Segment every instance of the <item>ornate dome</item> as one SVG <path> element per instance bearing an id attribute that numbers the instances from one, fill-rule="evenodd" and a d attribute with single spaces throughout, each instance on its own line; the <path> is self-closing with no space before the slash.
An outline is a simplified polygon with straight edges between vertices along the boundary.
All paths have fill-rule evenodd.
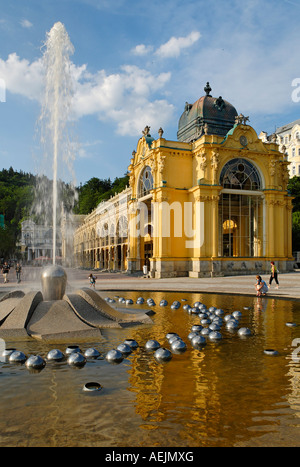
<path id="1" fill-rule="evenodd" d="M 221 96 L 217 98 L 210 96 L 211 88 L 208 82 L 204 89 L 206 95 L 197 100 L 194 104 L 190 104 L 186 103 L 184 111 L 180 118 L 177 132 L 178 141 L 185 142 L 195 141 L 204 134 L 212 134 L 225 137 L 229 130 L 231 130 L 235 123 L 235 120 L 238 114 L 234 106 L 224 100 Z"/>

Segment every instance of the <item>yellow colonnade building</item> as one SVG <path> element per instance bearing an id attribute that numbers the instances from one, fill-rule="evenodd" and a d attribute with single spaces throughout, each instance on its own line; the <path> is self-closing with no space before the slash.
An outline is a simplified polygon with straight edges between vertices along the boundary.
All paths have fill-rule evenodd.
<path id="1" fill-rule="evenodd" d="M 195 277 L 221 275 L 252 274 L 268 270 L 270 260 L 275 261 L 281 272 L 293 269 L 292 244 L 292 200 L 287 191 L 289 176 L 288 162 L 276 143 L 261 141 L 253 128 L 249 124 L 249 118 L 237 113 L 236 109 L 221 97 L 211 97 L 211 88 L 207 82 L 204 95 L 193 104 L 186 104 L 179 122 L 177 141 L 169 141 L 163 137 L 163 130 L 159 129 L 159 137 L 155 140 L 150 134 L 150 128 L 146 127 L 132 156 L 128 170 L 130 178 L 130 188 L 96 209 L 75 233 L 76 254 L 79 264 L 126 271 L 131 274 L 142 270 L 146 264 L 151 276 L 157 278 L 183 276 Z M 107 262 L 100 258 L 107 256 Z"/>

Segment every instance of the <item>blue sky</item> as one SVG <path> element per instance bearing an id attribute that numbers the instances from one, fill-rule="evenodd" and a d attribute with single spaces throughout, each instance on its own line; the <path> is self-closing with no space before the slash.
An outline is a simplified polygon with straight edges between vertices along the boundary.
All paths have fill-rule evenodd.
<path id="1" fill-rule="evenodd" d="M 211 84 L 213 96 L 221 96 L 235 106 L 238 112 L 250 117 L 250 123 L 258 133 L 262 130 L 272 133 L 276 127 L 300 118 L 300 101 L 292 97 L 300 84 L 299 46 L 300 42 L 300 0 L 249 0 L 245 2 L 234 0 L 147 0 L 8 0 L 1 0 L 0 25 L 0 132 L 0 167 L 37 173 L 36 159 L 39 155 L 36 125 L 41 109 L 42 69 L 41 60 L 43 52 L 41 48 L 48 32 L 57 20 L 64 24 L 75 50 L 71 58 L 76 86 L 74 98 L 74 126 L 79 147 L 75 155 L 74 168 L 77 186 L 93 177 L 113 179 L 126 173 L 130 159 L 145 126 L 150 125 L 152 137 L 158 137 L 157 130 L 162 126 L 165 139 L 176 140 L 178 122 L 186 101 L 193 103 L 204 94 L 203 88 L 208 80 Z"/>

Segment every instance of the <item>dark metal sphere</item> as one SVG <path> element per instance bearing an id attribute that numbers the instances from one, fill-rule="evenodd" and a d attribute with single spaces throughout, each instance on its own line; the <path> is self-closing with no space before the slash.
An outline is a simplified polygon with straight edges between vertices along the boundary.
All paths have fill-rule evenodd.
<path id="1" fill-rule="evenodd" d="M 224 311 L 221 309 L 216 309 L 215 311 L 215 315 L 218 316 L 223 316 L 224 315 Z"/>
<path id="2" fill-rule="evenodd" d="M 100 352 L 97 349 L 93 348 L 89 348 L 85 350 L 84 355 L 87 358 L 91 358 L 95 359 L 99 357 L 100 356 Z"/>
<path id="3" fill-rule="evenodd" d="M 172 353 L 167 349 L 162 347 L 155 351 L 154 356 L 158 361 L 162 362 L 166 362 L 172 359 Z"/>
<path id="4" fill-rule="evenodd" d="M 226 328 L 230 330 L 232 330 L 237 329 L 239 325 L 236 321 L 237 320 L 228 320 L 226 323 Z"/>
<path id="5" fill-rule="evenodd" d="M 220 332 L 216 331 L 212 331 L 208 336 L 209 339 L 213 341 L 218 341 L 222 339 L 222 336 Z"/>
<path id="6" fill-rule="evenodd" d="M 19 351 L 13 351 L 9 357 L 9 362 L 12 363 L 25 363 L 25 362 L 27 358 L 25 354 L 23 352 Z"/>
<path id="7" fill-rule="evenodd" d="M 241 337 L 247 336 L 251 336 L 252 334 L 250 329 L 245 327 L 243 327 L 238 330 L 238 335 Z"/>
<path id="8" fill-rule="evenodd" d="M 139 346 L 136 340 L 132 339 L 127 339 L 123 342 L 126 344 L 130 346 L 132 350 L 133 349 L 134 350 L 138 348 Z"/>
<path id="9" fill-rule="evenodd" d="M 68 360 L 68 364 L 74 366 L 79 367 L 83 367 L 86 363 L 86 359 L 82 354 L 77 352 L 73 352 L 69 357 Z"/>
<path id="10" fill-rule="evenodd" d="M 195 335 L 191 341 L 192 346 L 195 348 L 200 348 L 206 345 L 206 340 L 204 336 L 200 335 Z"/>
<path id="11" fill-rule="evenodd" d="M 148 340 L 145 345 L 146 350 L 158 350 L 156 349 L 160 348 L 160 346 L 159 342 L 155 340 Z"/>
<path id="12" fill-rule="evenodd" d="M 230 314 L 228 314 L 224 316 L 224 321 L 228 322 L 226 321 L 230 320 L 235 318 Z"/>
<path id="13" fill-rule="evenodd" d="M 124 355 L 129 355 L 131 354 L 133 349 L 132 348 L 131 346 L 125 343 L 123 343 L 118 345 L 117 350 L 123 354 Z"/>
<path id="14" fill-rule="evenodd" d="M 47 360 L 52 361 L 62 361 L 65 357 L 65 355 L 58 349 L 54 349 L 50 351 L 49 351 L 47 355 Z"/>
<path id="15" fill-rule="evenodd" d="M 232 316 L 236 319 L 240 319 L 242 317 L 242 313 L 239 311 L 234 311 L 232 314 Z"/>
<path id="16" fill-rule="evenodd" d="M 148 298 L 147 300 L 147 304 L 150 306 L 155 306 L 155 302 L 152 298 Z"/>
<path id="17" fill-rule="evenodd" d="M 32 355 L 34 356 L 31 356 L 27 359 L 25 364 L 27 368 L 38 369 L 36 370 L 42 369 L 46 366 L 46 362 L 45 361 L 41 356 L 37 355 Z"/>
<path id="18" fill-rule="evenodd" d="M 168 305 L 168 304 L 167 300 L 164 299 L 160 301 L 160 306 L 163 307 Z"/>
<path id="19" fill-rule="evenodd" d="M 69 345 L 66 349 L 66 353 L 67 355 L 71 355 L 73 353 L 78 353 L 76 352 L 80 353 L 81 351 L 78 345 Z"/>
<path id="20" fill-rule="evenodd" d="M 184 352 L 187 348 L 187 347 L 184 341 L 180 339 L 178 339 L 171 343 L 171 348 L 174 353 L 180 353 Z"/>
<path id="21" fill-rule="evenodd" d="M 111 363 L 121 363 L 123 360 L 123 355 L 119 350 L 113 349 L 106 354 L 106 360 L 110 362 Z"/>

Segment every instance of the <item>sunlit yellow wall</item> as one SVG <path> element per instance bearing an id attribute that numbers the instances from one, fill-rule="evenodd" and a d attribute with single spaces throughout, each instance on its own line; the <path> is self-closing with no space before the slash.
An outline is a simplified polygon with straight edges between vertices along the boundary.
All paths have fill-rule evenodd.
<path id="1" fill-rule="evenodd" d="M 204 135 L 194 143 L 180 143 L 160 138 L 149 143 L 144 136 L 139 140 L 136 151 L 133 155 L 129 169 L 133 203 L 139 198 L 139 180 L 145 166 L 150 166 L 154 182 L 154 188 L 151 193 L 151 198 L 157 209 L 153 242 L 152 276 L 157 277 L 184 275 L 197 276 L 213 273 L 212 263 L 217 260 L 219 270 L 222 274 L 223 263 L 233 258 L 218 258 L 219 239 L 218 222 L 218 203 L 222 188 L 219 184 L 220 174 L 223 166 L 230 160 L 237 157 L 247 159 L 257 167 L 263 181 L 263 189 L 264 205 L 263 209 L 265 246 L 257 245 L 258 257 L 246 259 L 255 263 L 258 258 L 267 261 L 274 260 L 281 261 L 283 270 L 287 261 L 292 261 L 291 228 L 291 219 L 292 199 L 287 195 L 288 163 L 283 154 L 279 152 L 277 143 L 263 143 L 258 137 L 254 129 L 248 125 L 238 124 L 226 138 L 210 135 Z M 195 210 L 196 203 L 203 203 L 204 215 L 204 245 L 187 248 L 186 243 L 190 238 L 186 236 L 182 219 L 182 236 L 176 236 L 174 229 L 180 228 L 179 224 L 173 225 L 173 209 L 170 209 L 171 229 L 169 237 L 163 237 L 162 232 L 169 212 L 161 208 L 165 203 L 183 213 L 186 202 L 192 202 Z M 129 268 L 142 267 L 143 263 L 142 254 L 136 262 L 140 246 L 134 235 L 130 240 Z M 245 146 L 241 146 L 240 136 L 246 136 L 249 143 Z M 193 225 L 196 225 L 195 211 L 193 217 Z M 242 258 L 234 258 L 237 263 Z M 201 267 L 206 264 L 205 268 L 201 272 Z M 247 229 L 247 224 L 240 229 Z"/>
<path id="2" fill-rule="evenodd" d="M 292 269 L 292 199 L 287 192 L 287 185 L 289 178 L 289 165 L 284 154 L 279 151 L 278 144 L 263 142 L 250 125 L 238 124 L 224 138 L 213 135 L 204 135 L 193 143 L 169 141 L 161 137 L 155 139 L 145 135 L 138 142 L 136 151 L 133 152 L 128 169 L 130 177 L 130 186 L 127 190 L 127 215 L 129 230 L 129 238 L 122 243 L 122 270 L 126 269 L 130 272 L 141 271 L 145 263 L 145 245 L 153 245 L 153 256 L 150 261 L 150 272 L 152 277 L 190 276 L 195 277 L 224 274 L 256 273 L 269 270 L 269 261 L 274 260 L 281 271 Z M 236 234 L 244 235 L 250 225 L 245 214 L 238 228 L 239 232 L 233 234 L 233 256 L 222 257 L 220 253 L 220 242 L 224 232 L 219 217 L 219 204 L 223 188 L 219 183 L 221 171 L 225 164 L 235 158 L 244 158 L 251 162 L 259 171 L 262 182 L 262 189 L 259 195 L 261 202 L 259 208 L 258 237 L 264 239 L 255 243 L 255 257 L 246 257 L 247 245 L 241 245 L 239 257 L 236 239 Z M 74 237 L 74 249 L 78 264 L 87 267 L 101 267 L 116 268 L 116 241 L 112 238 L 107 245 L 98 236 L 98 226 L 110 217 L 109 211 L 117 202 L 117 198 L 112 198 L 105 208 L 93 211 L 76 231 Z M 151 168 L 153 179 L 153 189 L 144 198 L 140 198 L 140 179 L 146 166 Z M 185 216 L 187 209 L 191 209 L 192 216 L 189 228 L 196 231 L 201 240 L 196 242 L 187 228 Z M 152 225 L 151 235 L 147 232 L 138 234 L 142 225 Z M 147 207 L 146 218 L 140 217 L 141 206 Z M 247 144 L 241 144 L 241 137 L 247 137 Z M 196 212 L 203 212 L 203 217 L 196 216 Z"/>

